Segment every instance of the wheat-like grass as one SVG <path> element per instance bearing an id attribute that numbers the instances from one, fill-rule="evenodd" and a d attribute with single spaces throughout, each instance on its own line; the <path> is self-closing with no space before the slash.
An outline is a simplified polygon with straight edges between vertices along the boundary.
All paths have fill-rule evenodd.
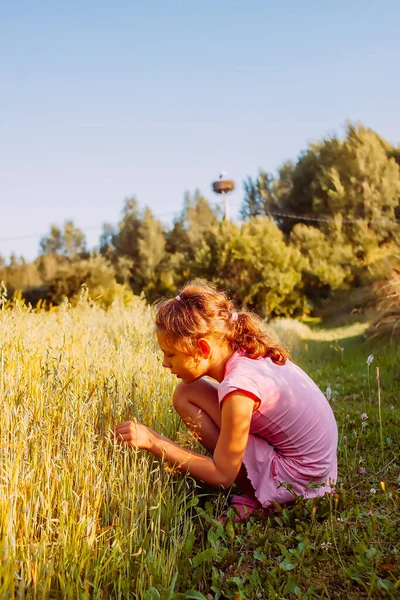
<path id="1" fill-rule="evenodd" d="M 17 301 L 12 308 L 0 310 L 0 387 L 1 409 L 0 442 L 0 598 L 142 598 L 146 589 L 154 585 L 166 589 L 176 573 L 181 547 L 194 526 L 187 506 L 193 490 L 190 478 L 175 477 L 147 452 L 128 450 L 111 441 L 108 431 L 120 421 L 132 416 L 174 438 L 179 423 L 170 406 L 171 378 L 161 369 L 158 350 L 152 336 L 152 321 L 149 309 L 138 297 L 128 307 L 116 303 L 106 312 L 84 296 L 74 309 L 68 303 L 50 312 L 33 311 Z"/>

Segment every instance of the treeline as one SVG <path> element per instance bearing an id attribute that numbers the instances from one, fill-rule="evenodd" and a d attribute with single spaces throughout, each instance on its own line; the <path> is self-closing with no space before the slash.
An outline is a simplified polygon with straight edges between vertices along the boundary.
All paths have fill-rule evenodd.
<path id="1" fill-rule="evenodd" d="M 40 255 L 31 264 L 12 256 L 8 265 L 0 258 L 0 278 L 11 293 L 19 290 L 28 301 L 58 304 L 66 297 L 74 301 L 83 283 L 87 285 L 90 295 L 107 305 L 117 297 L 143 293 L 149 301 L 161 296 L 173 294 L 188 279 L 196 277 L 205 278 L 228 290 L 236 300 L 265 315 L 297 315 L 319 309 L 333 298 L 357 289 L 371 289 L 372 282 L 399 261 L 400 234 L 400 146 L 396 148 L 365 126 L 349 124 L 344 139 L 328 137 L 302 151 L 296 162 L 283 163 L 276 176 L 262 170 L 256 180 L 245 180 L 240 223 L 225 221 L 201 194 L 186 195 L 182 212 L 171 228 L 165 229 L 148 207 L 141 211 L 135 197 L 125 201 L 120 222 L 116 227 L 104 223 L 97 250 L 89 252 L 86 247 L 85 236 L 71 221 L 60 227 L 54 225 L 40 243 Z"/>

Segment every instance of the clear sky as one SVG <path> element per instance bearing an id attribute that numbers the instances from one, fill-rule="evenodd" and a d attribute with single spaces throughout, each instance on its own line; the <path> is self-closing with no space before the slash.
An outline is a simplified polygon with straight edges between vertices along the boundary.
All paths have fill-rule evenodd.
<path id="1" fill-rule="evenodd" d="M 220 199 L 211 192 L 210 184 L 223 169 L 238 185 L 230 197 L 233 215 L 239 209 L 243 195 L 242 181 L 248 174 L 255 178 L 260 168 L 274 172 L 285 159 L 294 159 L 307 144 L 331 133 L 342 133 L 346 120 L 361 121 L 397 145 L 400 141 L 400 2 L 396 0 L 222 0 L 117 0 L 21 1 L 2 3 L 0 26 L 0 255 L 7 257 L 13 251 L 32 260 L 38 253 L 39 234 L 47 233 L 52 222 L 60 225 L 68 218 L 84 229 L 90 248 L 98 242 L 102 222 L 118 223 L 124 199 L 134 194 L 143 208 L 146 204 L 167 223 L 181 210 L 184 192 L 199 188 L 212 203 Z M 4 240 L 21 236 L 25 239 Z"/>

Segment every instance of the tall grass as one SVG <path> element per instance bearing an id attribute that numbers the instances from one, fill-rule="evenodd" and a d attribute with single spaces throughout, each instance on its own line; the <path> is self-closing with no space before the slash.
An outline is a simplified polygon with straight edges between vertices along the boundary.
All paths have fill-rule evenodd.
<path id="1" fill-rule="evenodd" d="M 378 317 L 369 332 L 371 337 L 378 337 L 386 339 L 399 339 L 400 333 L 400 272 L 398 268 L 392 277 L 385 283 L 381 284 L 378 290 L 378 295 L 379 299 L 377 307 Z"/>
<path id="2" fill-rule="evenodd" d="M 75 309 L 66 304 L 51 312 L 33 311 L 17 301 L 0 311 L 0 599 L 83 599 L 200 600 L 290 598 L 306 600 L 325 598 L 397 598 L 400 588 L 400 470 L 399 349 L 387 344 L 376 351 L 364 340 L 365 323 L 332 330 L 313 330 L 289 321 L 274 325 L 298 362 L 330 396 L 339 427 L 339 463 L 338 496 L 317 502 L 299 499 L 293 506 L 279 509 L 268 517 L 252 517 L 244 524 L 229 520 L 224 527 L 217 519 L 223 498 L 218 492 L 205 496 L 191 478 L 176 474 L 149 453 L 123 448 L 110 439 L 109 431 L 118 422 L 133 417 L 178 440 L 197 448 L 195 440 L 188 438 L 169 402 L 175 380 L 161 368 L 160 353 L 153 339 L 151 314 L 145 303 L 135 297 L 128 307 L 115 303 L 106 312 L 83 295 Z M 373 351 L 373 369 L 379 368 L 378 386 L 368 372 Z"/>
<path id="3" fill-rule="evenodd" d="M 191 512 L 187 507 L 193 488 L 189 479 L 174 479 L 159 461 L 147 454 L 126 449 L 109 440 L 109 430 L 127 416 L 134 416 L 171 436 L 175 436 L 177 421 L 170 413 L 171 380 L 161 369 L 156 347 L 151 340 L 151 317 L 144 303 L 136 298 L 129 309 L 115 304 L 107 313 L 84 297 L 74 310 L 66 304 L 58 311 L 36 313 L 17 303 L 13 309 L 0 311 L 0 385 L 1 407 L 0 456 L 0 598 L 49 598 L 143 597 L 146 589 L 152 586 L 167 588 L 175 575 L 181 549 L 192 527 Z"/>

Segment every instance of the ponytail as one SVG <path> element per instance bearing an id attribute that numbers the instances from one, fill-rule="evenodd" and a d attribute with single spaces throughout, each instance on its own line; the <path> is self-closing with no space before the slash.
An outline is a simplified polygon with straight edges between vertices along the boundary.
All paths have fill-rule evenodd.
<path id="1" fill-rule="evenodd" d="M 284 365 L 288 357 L 288 353 L 279 343 L 277 339 L 274 339 L 272 332 L 268 331 L 257 316 L 251 313 L 245 312 L 239 312 L 238 317 L 233 324 L 231 340 L 231 344 L 234 350 L 243 351 L 249 358 L 256 359 L 262 357 L 269 357 L 275 363 L 279 365 Z"/>

